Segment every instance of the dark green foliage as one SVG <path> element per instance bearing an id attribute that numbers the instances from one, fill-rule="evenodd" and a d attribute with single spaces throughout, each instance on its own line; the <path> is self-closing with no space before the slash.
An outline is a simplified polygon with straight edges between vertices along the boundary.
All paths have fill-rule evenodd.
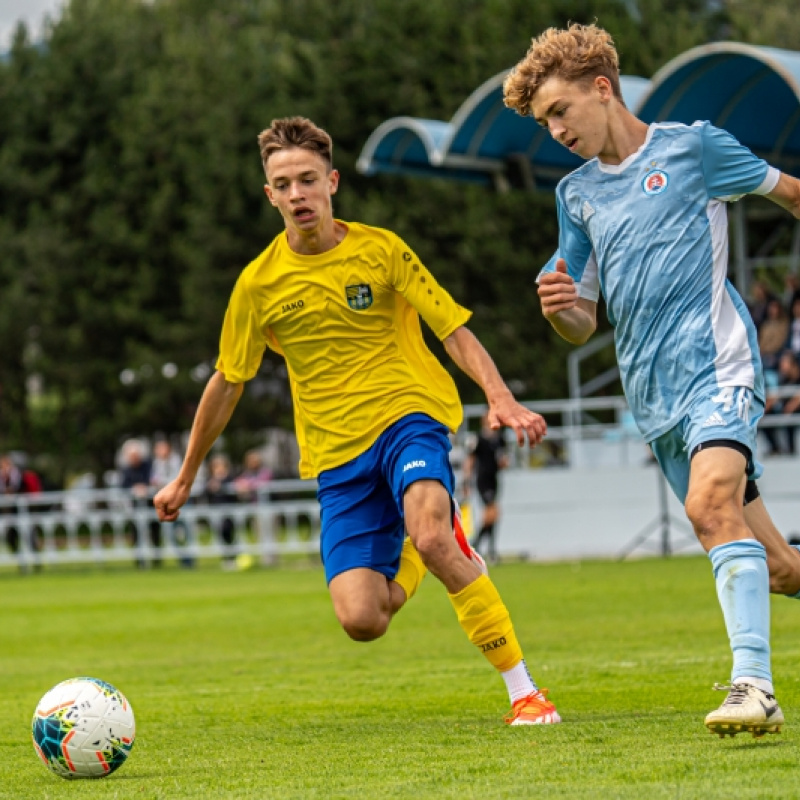
<path id="1" fill-rule="evenodd" d="M 76 469 L 107 468 L 123 435 L 179 432 L 189 427 L 203 383 L 191 377 L 198 365 L 213 366 L 222 316 L 236 275 L 281 228 L 280 218 L 266 202 L 255 136 L 276 116 L 306 114 L 331 132 L 343 183 L 337 202 L 338 216 L 392 228 L 405 237 L 458 300 L 476 311 L 471 327 L 485 342 L 506 376 L 527 399 L 566 395 L 565 344 L 555 339 L 539 314 L 533 278 L 556 244 L 552 198 L 515 193 L 506 196 L 450 183 L 360 176 L 353 167 L 366 138 L 384 119 L 401 114 L 448 120 L 476 86 L 522 57 L 532 36 L 549 26 L 596 20 L 614 32 L 623 57 L 623 72 L 648 75 L 672 56 L 712 35 L 702 3 L 679 0 L 664 8 L 661 2 L 524 2 L 520 0 L 336 0 L 72 0 L 41 43 L 29 43 L 22 28 L 0 72 L 0 448 L 52 454 L 57 479 Z M 267 374 L 258 391 L 248 391 L 231 424 L 233 431 L 292 424 L 284 385 Z M 481 400 L 480 392 L 463 380 L 464 400 Z M 163 364 L 176 364 L 177 376 L 164 378 Z"/>

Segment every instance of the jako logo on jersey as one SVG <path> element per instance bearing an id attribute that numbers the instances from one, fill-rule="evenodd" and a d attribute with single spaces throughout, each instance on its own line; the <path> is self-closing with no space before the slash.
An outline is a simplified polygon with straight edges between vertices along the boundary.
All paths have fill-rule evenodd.
<path id="1" fill-rule="evenodd" d="M 508 643 L 505 637 L 500 637 L 502 638 L 480 645 L 482 652 L 486 652 L 498 649 Z"/>
<path id="2" fill-rule="evenodd" d="M 669 176 L 661 170 L 654 170 L 646 174 L 642 182 L 642 187 L 645 194 L 650 196 L 662 193 L 667 188 L 669 181 Z"/>
<path id="3" fill-rule="evenodd" d="M 292 302 L 283 304 L 281 309 L 282 313 L 285 313 L 302 309 L 304 306 L 304 301 L 302 300 Z"/>
<path id="4" fill-rule="evenodd" d="M 404 465 L 403 470 L 404 473 L 409 470 L 415 468 L 423 468 L 426 466 L 426 462 L 423 460 L 414 460 Z"/>
<path id="5" fill-rule="evenodd" d="M 358 311 L 367 309 L 373 304 L 373 297 L 371 287 L 365 283 L 358 285 L 346 286 L 346 297 L 348 305 L 351 309 Z"/>

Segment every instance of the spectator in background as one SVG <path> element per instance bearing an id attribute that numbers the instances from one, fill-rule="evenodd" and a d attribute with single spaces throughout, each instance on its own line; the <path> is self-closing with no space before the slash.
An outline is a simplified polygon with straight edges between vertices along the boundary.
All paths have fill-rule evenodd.
<path id="1" fill-rule="evenodd" d="M 123 444 L 122 451 L 121 488 L 129 490 L 132 496 L 134 508 L 149 508 L 151 464 L 146 455 L 145 445 L 137 439 L 130 439 Z M 157 519 L 149 520 L 148 527 L 150 544 L 155 548 L 160 550 L 162 543 L 161 525 Z M 131 522 L 131 527 L 134 547 L 139 543 L 139 529 L 135 522 Z M 152 562 L 153 566 L 161 566 L 161 557 L 155 556 Z M 144 568 L 145 560 L 138 557 L 136 563 L 139 568 Z"/>
<path id="2" fill-rule="evenodd" d="M 787 272 L 784 278 L 784 289 L 782 299 L 785 308 L 791 309 L 795 301 L 800 299 L 800 276 L 791 272 Z"/>
<path id="3" fill-rule="evenodd" d="M 800 358 L 789 349 L 785 349 L 780 355 L 777 372 L 777 380 L 773 387 L 797 386 L 797 392 L 789 396 L 780 397 L 773 393 L 768 391 L 765 405 L 765 414 L 800 414 Z M 788 425 L 784 427 L 763 427 L 763 432 L 770 445 L 770 453 L 785 453 L 791 455 L 796 454 L 796 428 L 800 423 L 799 419 L 797 425 Z M 785 441 L 783 446 L 779 440 L 782 433 Z"/>
<path id="4" fill-rule="evenodd" d="M 752 284 L 750 291 L 750 300 L 748 304 L 748 308 L 756 328 L 759 331 L 766 317 L 768 301 L 774 297 L 763 281 L 756 280 Z"/>
<path id="5" fill-rule="evenodd" d="M 272 479 L 272 471 L 264 465 L 262 453 L 257 449 L 251 449 L 245 454 L 243 468 L 235 481 L 236 491 L 241 502 L 256 502 L 259 490 L 266 486 Z"/>
<path id="6" fill-rule="evenodd" d="M 20 467 L 9 454 L 2 454 L 0 458 L 0 495 L 6 496 L 10 495 L 35 494 L 42 491 L 42 485 L 38 475 L 33 471 Z M 10 552 L 17 554 L 20 549 L 20 532 L 16 526 L 9 526 L 6 530 L 6 539 Z M 31 532 L 30 542 L 32 551 L 40 551 L 42 546 L 41 531 L 36 529 Z M 13 507 L 0 507 L 0 513 L 16 514 L 17 510 Z"/>
<path id="7" fill-rule="evenodd" d="M 230 461 L 226 455 L 218 454 L 210 458 L 209 476 L 205 483 L 203 494 L 209 505 L 223 505 L 235 503 L 239 500 L 235 487 L 233 473 Z M 235 569 L 237 565 L 235 546 L 236 530 L 232 517 L 223 517 L 220 523 L 219 533 L 223 544 L 226 548 L 222 562 L 223 569 Z"/>
<path id="8" fill-rule="evenodd" d="M 148 483 L 153 493 L 157 492 L 161 488 L 173 480 L 179 472 L 182 461 L 181 457 L 173 450 L 171 443 L 167 439 L 156 440 L 153 449 L 153 457 L 151 462 L 149 479 Z"/>
<path id="9" fill-rule="evenodd" d="M 798 359 L 800 359 L 800 290 L 795 296 L 789 306 L 789 332 L 786 344 L 789 349 L 793 352 Z"/>
<path id="10" fill-rule="evenodd" d="M 22 472 L 17 466 L 12 458 L 6 454 L 0 455 L 0 494 L 5 495 L 14 495 L 19 493 L 22 489 Z"/>
<path id="11" fill-rule="evenodd" d="M 758 342 L 764 371 L 777 371 L 779 356 L 785 346 L 789 333 L 789 318 L 779 298 L 771 297 L 767 303 L 766 316 L 758 332 Z"/>
<path id="12" fill-rule="evenodd" d="M 471 544 L 480 553 L 483 540 L 487 542 L 486 556 L 493 564 L 497 560 L 496 537 L 495 529 L 499 516 L 499 508 L 497 500 L 499 484 L 498 478 L 499 472 L 508 466 L 508 458 L 503 430 L 492 430 L 487 413 L 481 417 L 481 429 L 476 440 L 467 457 L 464 467 L 465 482 L 464 487 L 466 492 L 473 481 L 483 506 L 483 514 L 480 527 Z"/>
<path id="13" fill-rule="evenodd" d="M 173 448 L 169 440 L 165 439 L 158 439 L 153 446 L 153 455 L 150 467 L 149 484 L 149 494 L 154 495 L 161 489 L 177 477 L 182 463 L 182 458 Z M 184 551 L 179 560 L 181 565 L 188 568 L 194 566 L 194 559 L 186 553 L 186 549 L 189 545 L 190 541 L 189 529 L 183 520 L 177 520 L 172 527 L 172 535 L 175 546 L 180 550 Z M 160 547 L 163 539 L 163 534 L 159 530 L 158 539 Z M 151 523 L 151 527 L 157 524 L 160 528 L 160 523 Z"/>

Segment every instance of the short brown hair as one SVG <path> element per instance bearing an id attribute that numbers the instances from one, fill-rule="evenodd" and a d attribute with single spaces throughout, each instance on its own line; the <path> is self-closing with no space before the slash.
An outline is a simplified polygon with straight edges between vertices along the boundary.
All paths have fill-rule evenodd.
<path id="1" fill-rule="evenodd" d="M 273 153 L 286 149 L 297 148 L 305 149 L 317 153 L 327 162 L 329 168 L 332 168 L 332 156 L 333 144 L 330 135 L 307 118 L 297 116 L 273 120 L 269 127 L 259 134 L 258 141 L 263 166 L 266 173 L 268 160 Z"/>
<path id="2" fill-rule="evenodd" d="M 504 104 L 524 116 L 531 115 L 531 104 L 537 91 L 551 76 L 574 82 L 587 82 L 599 75 L 606 77 L 610 82 L 615 97 L 622 102 L 619 75 L 619 58 L 611 36 L 604 30 L 593 24 L 589 25 L 572 24 L 568 29 L 550 28 L 533 40 L 527 54 L 510 72 L 504 82 Z"/>

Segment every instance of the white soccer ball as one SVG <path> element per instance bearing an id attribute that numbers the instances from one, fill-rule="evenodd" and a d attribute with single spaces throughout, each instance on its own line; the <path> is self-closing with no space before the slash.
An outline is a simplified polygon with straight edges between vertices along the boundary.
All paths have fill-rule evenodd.
<path id="1" fill-rule="evenodd" d="M 51 771 L 64 778 L 99 778 L 110 774 L 120 767 L 128 757 L 135 740 L 135 722 L 132 707 L 123 694 L 110 684 L 94 678 L 78 677 L 61 682 L 43 696 L 34 713 L 32 723 L 33 744 L 40 758 Z"/>

